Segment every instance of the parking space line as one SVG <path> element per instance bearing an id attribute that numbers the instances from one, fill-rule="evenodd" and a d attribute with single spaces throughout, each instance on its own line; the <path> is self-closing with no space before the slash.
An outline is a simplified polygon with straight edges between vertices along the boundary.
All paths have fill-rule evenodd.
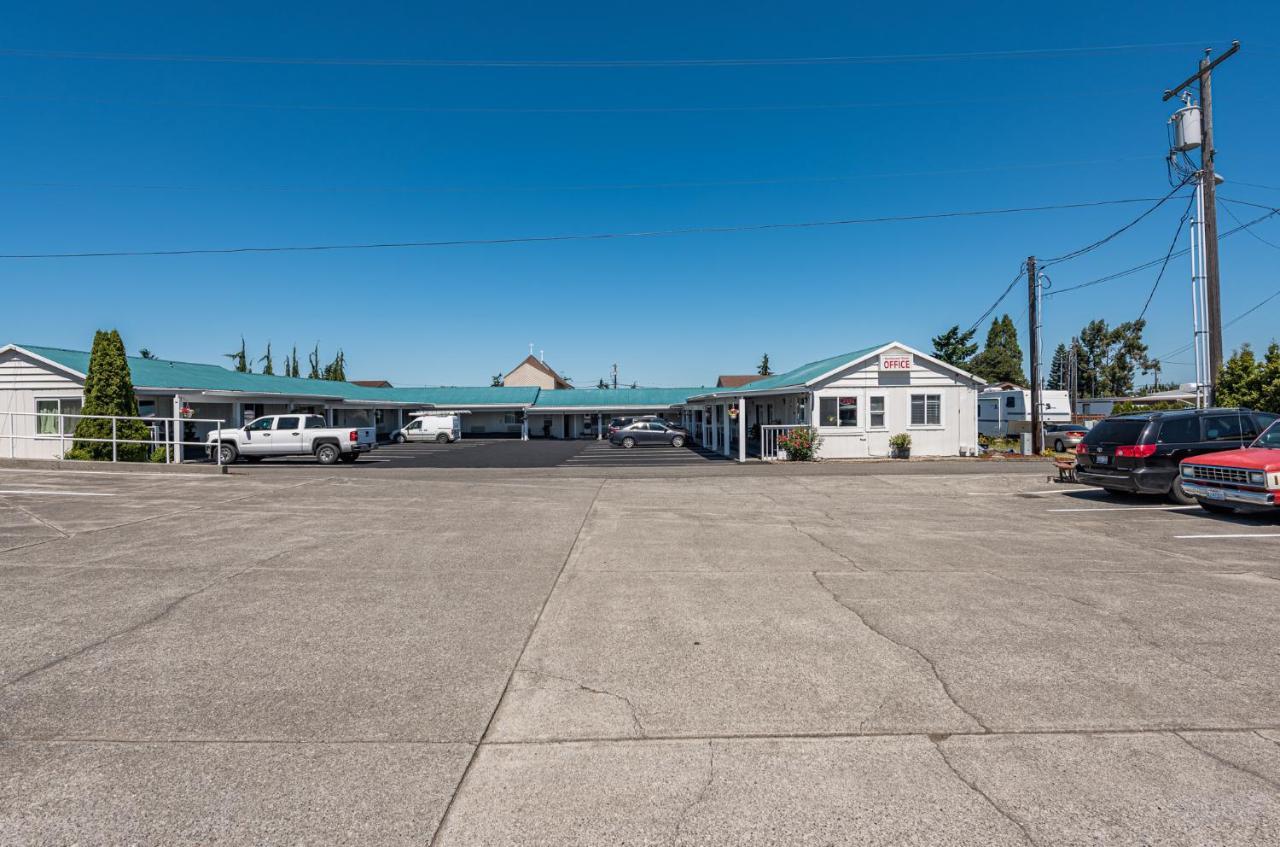
<path id="1" fill-rule="evenodd" d="M 90 497 L 111 497 L 116 495 L 112 493 L 88 492 L 77 492 L 53 490 L 0 490 L 0 495 L 10 496 L 13 495 L 36 496 L 67 496 Z"/>
<path id="2" fill-rule="evenodd" d="M 1046 512 L 1056 513 L 1071 512 L 1101 512 L 1155 510 L 1162 511 L 1189 510 L 1199 509 L 1199 505 L 1184 505 L 1180 506 L 1129 506 L 1107 507 L 1080 507 L 1047 509 Z"/>
<path id="3" fill-rule="evenodd" d="M 1206 534 L 1178 535 L 1172 536 L 1176 539 L 1213 539 L 1266 538 L 1280 538 L 1280 533 L 1220 533 L 1218 534 Z"/>

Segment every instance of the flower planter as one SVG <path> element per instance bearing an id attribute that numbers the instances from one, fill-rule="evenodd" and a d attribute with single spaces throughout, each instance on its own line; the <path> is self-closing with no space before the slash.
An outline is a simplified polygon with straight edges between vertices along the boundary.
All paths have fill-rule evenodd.
<path id="1" fill-rule="evenodd" d="M 910 447 L 906 447 L 904 448 L 895 448 L 892 452 L 892 457 L 900 459 L 910 459 Z"/>

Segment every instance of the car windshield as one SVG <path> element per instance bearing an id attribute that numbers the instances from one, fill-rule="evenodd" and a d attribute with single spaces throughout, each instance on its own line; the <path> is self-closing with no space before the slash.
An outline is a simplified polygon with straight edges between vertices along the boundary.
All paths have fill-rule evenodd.
<path id="1" fill-rule="evenodd" d="M 1148 423 L 1146 419 L 1114 418 L 1101 421 L 1090 431 L 1084 440 L 1087 445 L 1110 445 L 1119 444 L 1128 445 L 1137 444 Z"/>
<path id="2" fill-rule="evenodd" d="M 1255 440 L 1252 446 L 1263 448 L 1280 449 L 1280 422 L 1274 423 Z"/>

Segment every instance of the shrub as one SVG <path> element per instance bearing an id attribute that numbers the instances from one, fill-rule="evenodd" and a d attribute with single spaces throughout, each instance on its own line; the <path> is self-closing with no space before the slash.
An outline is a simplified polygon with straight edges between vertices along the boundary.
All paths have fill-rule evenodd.
<path id="1" fill-rule="evenodd" d="M 781 435 L 778 440 L 778 446 L 786 451 L 789 459 L 796 461 L 809 461 L 813 460 L 821 441 L 815 429 L 811 427 L 797 427 Z"/>
<path id="2" fill-rule="evenodd" d="M 897 451 L 909 450 L 912 442 L 911 437 L 908 433 L 899 433 L 890 437 L 889 442 L 890 447 Z"/>
<path id="3" fill-rule="evenodd" d="M 1129 402 L 1122 402 L 1114 405 L 1111 414 L 1116 415 L 1156 411 L 1181 410 L 1192 408 L 1189 404 L 1176 401 L 1160 401 L 1162 402 L 1144 404 Z"/>
<path id="4" fill-rule="evenodd" d="M 138 417 L 138 407 L 122 339 L 116 330 L 100 331 L 95 336 L 84 386 L 83 416 Z M 112 459 L 112 421 L 101 417 L 87 417 L 78 420 L 74 434 L 77 439 L 67 457 L 100 461 Z M 145 424 L 137 420 L 125 420 L 116 422 L 116 438 L 138 441 L 148 440 L 149 432 Z M 117 444 L 116 457 L 122 461 L 145 461 L 147 444 Z M 99 442 L 82 439 L 107 439 Z"/>
<path id="5" fill-rule="evenodd" d="M 151 452 L 149 459 L 150 462 L 155 463 L 167 463 L 168 457 L 167 447 L 158 447 Z"/>

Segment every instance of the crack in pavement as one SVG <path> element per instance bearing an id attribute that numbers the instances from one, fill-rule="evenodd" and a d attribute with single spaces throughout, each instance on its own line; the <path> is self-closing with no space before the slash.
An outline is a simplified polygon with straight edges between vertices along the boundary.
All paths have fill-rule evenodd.
<path id="1" fill-rule="evenodd" d="M 1171 733 L 1199 753 L 1218 762 L 1223 765 L 1237 771 L 1265 782 L 1274 789 L 1280 789 L 1280 782 L 1274 779 L 1245 766 L 1234 762 L 1196 744 L 1177 730 Z"/>
<path id="2" fill-rule="evenodd" d="M 25 515 L 40 524 L 52 530 L 63 538 L 69 538 L 71 534 L 55 524 L 40 517 L 18 503 L 14 501 L 12 497 L 0 497 L 0 501 L 6 505 Z M 59 539 L 44 539 L 45 542 Z"/>
<path id="3" fill-rule="evenodd" d="M 704 801 L 714 781 L 715 773 L 714 748 L 714 740 L 708 740 L 708 766 L 706 779 L 695 797 L 681 811 L 672 836 L 672 844 L 676 845 L 680 842 L 680 838 L 687 819 L 692 810 Z"/>
<path id="4" fill-rule="evenodd" d="M 990 728 L 972 711 L 964 706 L 958 701 L 947 682 L 938 669 L 934 661 L 916 647 L 894 639 L 870 624 L 857 609 L 841 600 L 838 594 L 823 581 L 818 572 L 814 571 L 812 576 L 822 589 L 827 592 L 836 603 L 851 613 L 869 630 L 881 638 L 902 649 L 907 650 L 914 654 L 928 666 L 943 692 L 955 707 L 981 728 L 984 733 L 991 733 Z"/>
<path id="5" fill-rule="evenodd" d="M 983 571 L 988 575 L 1000 580 L 1087 608 L 1107 618 L 1115 620 L 1124 625 L 1143 644 L 1185 666 L 1226 684 L 1241 688 L 1250 689 L 1245 683 L 1224 677 L 1213 671 L 1180 656 L 1164 645 L 1143 633 L 1134 622 L 1123 615 L 1109 610 L 1102 606 L 1064 594 L 1052 591 L 1042 587 L 988 571 Z"/>
<path id="6" fill-rule="evenodd" d="M 863 568 L 851 559 L 845 554 L 837 550 L 818 538 L 810 532 L 801 528 L 793 519 L 788 521 L 792 528 L 835 556 L 846 562 L 859 572 L 865 572 Z"/>
<path id="7" fill-rule="evenodd" d="M 161 620 L 186 601 L 204 592 L 218 584 L 234 578 L 251 569 L 247 567 L 229 574 L 221 574 L 198 588 L 171 600 L 156 613 L 146 618 L 49 661 L 0 684 L 0 689 L 7 689 L 31 677 L 84 654 L 111 641 L 124 637 Z"/>
<path id="8" fill-rule="evenodd" d="M 526 669 L 517 669 L 516 674 L 524 673 L 539 676 L 564 682 L 574 686 L 579 690 L 585 691 L 593 695 L 603 696 L 617 699 L 626 705 L 637 733 L 642 738 L 647 738 L 647 734 L 638 709 L 630 699 L 625 696 L 612 691 L 590 687 L 576 680 L 537 669 Z M 543 688 L 536 686 L 514 687 L 510 690 L 556 690 Z"/>
<path id="9" fill-rule="evenodd" d="M 1027 843 L 1035 847 L 1037 843 L 1032 837 L 1027 827 L 1021 822 L 998 804 L 972 780 L 963 775 L 947 755 L 942 745 L 945 739 L 930 736 L 930 740 L 944 764 L 963 784 L 980 797 L 998 813 L 1012 824 L 1018 828 Z"/>

